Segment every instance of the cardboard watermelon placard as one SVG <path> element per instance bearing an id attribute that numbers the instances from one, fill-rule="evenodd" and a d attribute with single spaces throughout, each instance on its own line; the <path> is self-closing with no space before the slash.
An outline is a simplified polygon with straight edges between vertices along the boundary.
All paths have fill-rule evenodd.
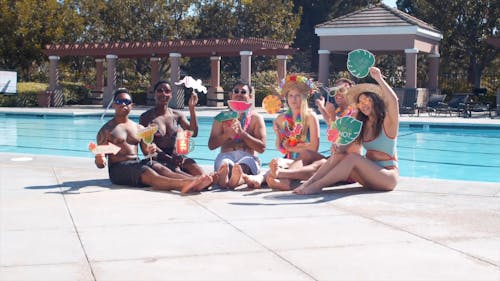
<path id="1" fill-rule="evenodd" d="M 363 123 L 360 121 L 354 118 L 346 116 L 338 119 L 334 122 L 332 122 L 331 128 L 327 130 L 328 139 L 329 141 L 334 142 L 339 145 L 347 145 L 353 142 L 360 134 L 362 127 Z"/>
<path id="2" fill-rule="evenodd" d="M 347 63 L 347 68 L 352 75 L 358 78 L 363 78 L 367 76 L 369 72 L 369 68 L 375 64 L 375 56 L 370 52 L 366 50 L 362 49 L 357 49 L 350 52 L 349 51 Z"/>

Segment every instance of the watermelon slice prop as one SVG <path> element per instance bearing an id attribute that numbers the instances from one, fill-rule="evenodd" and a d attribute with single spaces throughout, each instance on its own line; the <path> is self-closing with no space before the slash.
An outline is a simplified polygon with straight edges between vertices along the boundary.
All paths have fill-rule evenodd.
<path id="1" fill-rule="evenodd" d="M 362 127 L 363 123 L 360 121 L 354 118 L 346 116 L 338 119 L 334 122 L 332 122 L 331 126 L 327 132 L 328 140 L 337 144 L 338 145 L 347 145 L 353 142 L 360 134 Z"/>
<path id="2" fill-rule="evenodd" d="M 249 110 L 251 108 L 252 104 L 252 103 L 244 101 L 229 100 L 228 103 L 229 108 L 234 111 L 240 113 L 242 113 Z"/>
<path id="3" fill-rule="evenodd" d="M 280 111 L 282 106 L 282 104 L 281 100 L 278 96 L 274 95 L 268 95 L 263 99 L 262 104 L 264 108 L 265 111 L 270 114 L 274 114 Z"/>
<path id="4" fill-rule="evenodd" d="M 367 76 L 369 72 L 370 67 L 372 67 L 375 63 L 375 56 L 370 52 L 366 50 L 362 49 L 357 49 L 348 53 L 347 68 L 352 75 L 358 78 L 363 78 Z"/>

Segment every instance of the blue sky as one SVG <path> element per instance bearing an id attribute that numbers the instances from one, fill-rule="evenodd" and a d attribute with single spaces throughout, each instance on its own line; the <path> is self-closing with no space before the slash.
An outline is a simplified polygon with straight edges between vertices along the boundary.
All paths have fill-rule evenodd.
<path id="1" fill-rule="evenodd" d="M 383 0 L 382 2 L 387 5 L 387 6 L 396 8 L 396 1 L 398 0 Z"/>

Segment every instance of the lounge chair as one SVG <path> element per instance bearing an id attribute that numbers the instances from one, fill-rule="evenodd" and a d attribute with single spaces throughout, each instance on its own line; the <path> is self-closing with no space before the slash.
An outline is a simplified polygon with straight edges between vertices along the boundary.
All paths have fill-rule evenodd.
<path id="1" fill-rule="evenodd" d="M 463 117 L 467 117 L 468 115 L 467 109 L 469 100 L 469 93 L 455 93 L 448 102 L 446 102 L 442 109 L 445 112 L 449 113 L 451 117 L 451 115 L 455 112 L 459 118 L 462 114 Z"/>
<path id="2" fill-rule="evenodd" d="M 426 110 L 431 116 L 442 112 L 447 110 L 447 104 L 443 102 L 446 97 L 446 95 L 442 94 L 433 94 L 429 96 L 429 97 L 427 105 Z"/>
<path id="3" fill-rule="evenodd" d="M 417 108 L 417 92 L 415 91 L 409 91 L 404 94 L 400 107 L 399 105 L 399 111 L 400 115 L 403 114 L 409 114 L 407 115 L 412 116 L 414 115 Z"/>
<path id="4" fill-rule="evenodd" d="M 480 100 L 486 95 L 486 89 L 482 88 L 478 88 L 480 89 L 475 89 L 474 88 L 473 93 L 470 97 L 469 103 L 467 105 L 467 116 L 470 117 L 472 116 L 472 112 L 487 112 L 488 115 L 491 119 L 492 115 L 492 108 L 490 103 L 485 103 Z"/>

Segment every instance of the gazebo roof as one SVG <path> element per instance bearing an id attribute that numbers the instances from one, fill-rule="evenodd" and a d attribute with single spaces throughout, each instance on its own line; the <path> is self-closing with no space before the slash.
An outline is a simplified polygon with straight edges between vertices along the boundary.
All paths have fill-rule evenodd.
<path id="1" fill-rule="evenodd" d="M 433 26 L 425 22 L 394 8 L 389 7 L 384 4 L 377 4 L 377 5 L 359 10 L 317 25 L 315 27 L 316 32 L 319 36 L 326 35 L 369 35 L 412 34 L 417 34 L 434 39 L 440 40 L 442 37 L 440 31 Z"/>
<path id="2" fill-rule="evenodd" d="M 182 39 L 152 42 L 125 42 L 103 43 L 60 44 L 54 44 L 46 45 L 44 53 L 49 56 L 53 55 L 62 56 L 80 56 L 103 57 L 109 54 L 117 55 L 122 58 L 153 57 L 168 57 L 170 53 L 179 53 L 183 56 L 190 57 L 229 56 L 239 56 L 241 51 L 252 51 L 252 55 L 290 55 L 295 53 L 298 49 L 292 47 L 287 43 L 269 39 L 251 38 L 225 38 L 223 39 Z"/>

